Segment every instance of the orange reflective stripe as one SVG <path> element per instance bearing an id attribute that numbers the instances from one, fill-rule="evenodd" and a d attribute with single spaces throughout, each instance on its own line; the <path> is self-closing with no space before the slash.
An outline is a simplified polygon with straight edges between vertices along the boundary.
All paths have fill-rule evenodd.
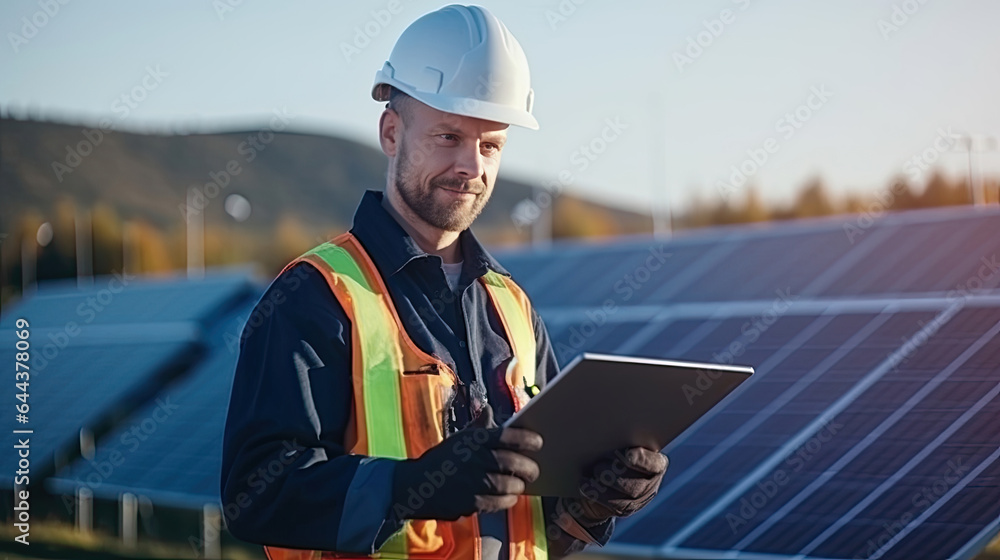
<path id="1" fill-rule="evenodd" d="M 316 255 L 342 278 L 342 286 L 349 293 L 354 309 L 353 316 L 365 319 L 352 321 L 352 334 L 360 345 L 363 376 L 363 403 L 366 418 L 373 418 L 378 414 L 379 422 L 366 422 L 368 441 L 368 455 L 400 459 L 407 458 L 398 372 L 402 369 L 402 352 L 398 344 L 385 343 L 398 338 L 396 325 L 385 301 L 386 295 L 376 291 L 355 260 L 344 248 L 330 243 L 325 243 L 311 250 L 307 255 Z"/>
<path id="2" fill-rule="evenodd" d="M 530 311 L 530 303 L 523 291 L 501 274 L 489 270 L 481 279 L 500 317 L 512 348 L 513 358 L 508 366 L 506 381 L 513 397 L 515 410 L 519 410 L 527 400 L 528 396 L 525 392 L 526 387 L 535 384 L 536 358 L 536 344 Z"/>
<path id="3" fill-rule="evenodd" d="M 535 385 L 536 361 L 536 342 L 531 318 L 530 303 L 525 293 L 506 277 L 493 271 L 488 271 L 483 277 L 483 282 L 499 315 L 512 348 L 513 356 L 507 371 L 507 383 L 513 397 L 515 410 L 519 410 L 529 398 L 525 390 L 527 386 Z M 531 560 L 547 560 L 547 539 L 545 531 L 545 522 L 541 497 L 522 495 L 508 513 L 512 558 Z"/>

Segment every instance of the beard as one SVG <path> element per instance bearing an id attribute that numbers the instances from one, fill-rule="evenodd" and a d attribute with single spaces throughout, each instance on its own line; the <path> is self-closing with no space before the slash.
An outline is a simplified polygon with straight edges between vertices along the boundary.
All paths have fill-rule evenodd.
<path id="1" fill-rule="evenodd" d="M 488 201 L 490 194 L 485 183 L 479 178 L 468 181 L 455 178 L 436 177 L 425 187 L 418 178 L 412 176 L 411 168 L 405 143 L 401 142 L 397 162 L 395 184 L 396 189 L 403 201 L 420 219 L 433 226 L 444 231 L 460 232 L 468 228 L 478 216 Z M 446 203 L 436 199 L 439 188 L 476 193 L 472 202 L 462 199 L 449 199 Z"/>

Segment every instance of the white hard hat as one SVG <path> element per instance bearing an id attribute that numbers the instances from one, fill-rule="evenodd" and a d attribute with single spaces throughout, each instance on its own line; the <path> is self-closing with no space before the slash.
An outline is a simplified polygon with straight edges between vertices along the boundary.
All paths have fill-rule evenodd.
<path id="1" fill-rule="evenodd" d="M 533 96 L 527 59 L 518 42 L 500 20 L 487 10 L 478 6 L 450 5 L 418 18 L 402 32 L 383 68 L 376 73 L 371 97 L 378 101 L 387 101 L 392 87 L 440 111 L 520 126 L 535 130 L 540 127 L 532 114 Z"/>

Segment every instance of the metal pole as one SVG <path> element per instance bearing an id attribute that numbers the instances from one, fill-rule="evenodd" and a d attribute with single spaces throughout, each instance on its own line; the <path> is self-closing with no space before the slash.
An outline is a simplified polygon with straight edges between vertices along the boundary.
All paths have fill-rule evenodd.
<path id="1" fill-rule="evenodd" d="M 136 495 L 127 492 L 121 495 L 120 510 L 120 519 L 121 537 L 123 545 L 131 548 L 137 546 L 138 522 L 138 504 Z"/>
<path id="2" fill-rule="evenodd" d="M 664 118 L 661 100 L 658 94 L 654 93 L 651 97 L 651 111 L 650 148 L 652 153 L 650 157 L 650 192 L 652 199 L 650 206 L 654 239 L 667 240 L 672 236 L 672 225 L 670 219 L 670 210 L 669 195 L 665 180 L 661 180 L 660 173 L 666 170 L 666 148 L 662 126 Z M 662 187 L 663 197 L 659 196 Z M 663 162 L 659 161 L 662 156 Z"/>
<path id="3" fill-rule="evenodd" d="M 22 295 L 27 295 L 36 291 L 36 282 L 37 278 L 36 274 L 37 256 L 37 242 L 35 238 L 26 235 L 22 241 L 21 255 L 22 267 Z"/>
<path id="4" fill-rule="evenodd" d="M 137 226 L 131 221 L 124 221 L 122 232 L 122 248 L 123 252 L 122 271 L 123 275 L 130 273 L 138 275 L 141 271 L 141 266 L 139 254 L 139 240 L 136 232 Z"/>
<path id="5" fill-rule="evenodd" d="M 84 533 L 91 533 L 93 526 L 93 493 L 88 487 L 82 486 L 78 488 L 77 497 L 76 525 L 78 531 Z"/>
<path id="6" fill-rule="evenodd" d="M 535 193 L 534 200 L 541 202 L 548 201 L 548 204 L 539 204 L 539 213 L 535 220 L 531 223 L 531 229 L 532 249 L 546 248 L 550 245 L 552 237 L 553 207 L 555 203 L 555 197 L 543 187 L 533 187 L 533 192 Z M 543 198 L 539 193 L 546 194 Z"/>
<path id="7" fill-rule="evenodd" d="M 77 281 L 78 287 L 92 286 L 94 281 L 93 276 L 93 262 L 92 225 L 91 214 L 87 209 L 77 212 L 75 219 L 76 256 L 77 272 Z"/>
<path id="8" fill-rule="evenodd" d="M 994 151 L 998 149 L 996 136 L 976 135 L 970 133 L 962 135 L 962 147 L 967 151 L 968 163 L 968 185 L 970 202 L 975 206 L 988 204 L 988 200 L 984 175 L 982 169 L 982 155 L 988 151 Z"/>
<path id="9" fill-rule="evenodd" d="M 204 277 L 204 217 L 203 210 L 196 207 L 196 191 L 193 187 L 188 189 L 187 194 L 186 222 L 187 240 L 187 275 L 189 279 L 200 279 Z"/>
<path id="10" fill-rule="evenodd" d="M 204 505 L 203 510 L 203 553 L 205 558 L 210 558 L 217 559 L 222 557 L 221 550 L 220 536 L 222 525 L 222 517 L 220 508 L 216 504 L 209 503 Z"/>

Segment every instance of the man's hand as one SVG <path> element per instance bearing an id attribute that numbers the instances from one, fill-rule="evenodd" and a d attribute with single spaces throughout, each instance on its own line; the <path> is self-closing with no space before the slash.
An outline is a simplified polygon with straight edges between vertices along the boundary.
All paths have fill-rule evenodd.
<path id="1" fill-rule="evenodd" d="M 669 460 L 664 454 L 641 447 L 633 447 L 612 452 L 594 463 L 580 485 L 581 498 L 563 499 L 563 507 L 584 526 L 597 525 L 612 517 L 623 517 L 631 515 L 649 503 L 657 493 Z"/>
<path id="2" fill-rule="evenodd" d="M 401 518 L 454 520 L 468 514 L 499 511 L 512 507 L 528 482 L 534 481 L 539 476 L 539 467 L 535 461 L 522 454 L 526 451 L 538 451 L 542 446 L 541 435 L 529 430 L 497 427 L 488 404 L 470 425 L 428 450 L 420 458 L 400 461 L 395 466 L 393 485 L 393 508 Z"/>

